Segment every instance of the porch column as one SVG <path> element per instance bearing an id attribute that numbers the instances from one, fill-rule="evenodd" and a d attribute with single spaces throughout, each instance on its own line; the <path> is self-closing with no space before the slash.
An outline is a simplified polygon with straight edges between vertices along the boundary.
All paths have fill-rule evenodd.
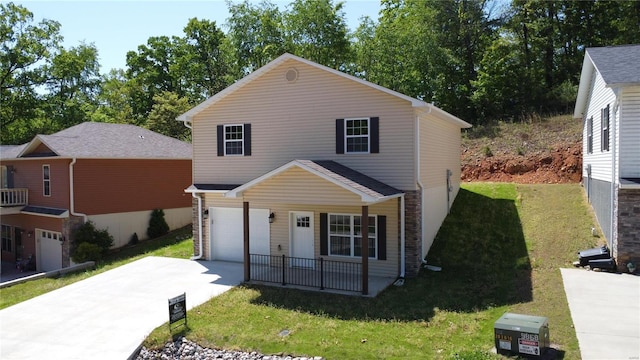
<path id="1" fill-rule="evenodd" d="M 244 248 L 243 246 L 244 254 L 244 281 L 247 282 L 250 280 L 250 269 L 249 240 L 249 202 L 244 201 L 243 204 L 243 220 Z"/>
<path id="2" fill-rule="evenodd" d="M 368 251 L 368 206 L 362 206 L 361 223 L 361 239 L 362 271 L 362 294 L 367 296 L 368 292 L 368 260 L 369 256 Z"/>

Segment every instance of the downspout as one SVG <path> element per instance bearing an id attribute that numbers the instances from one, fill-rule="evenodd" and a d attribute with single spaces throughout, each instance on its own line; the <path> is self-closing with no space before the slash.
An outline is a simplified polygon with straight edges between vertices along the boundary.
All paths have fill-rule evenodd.
<path id="1" fill-rule="evenodd" d="M 421 180 L 421 169 L 420 162 L 421 158 L 420 137 L 420 118 L 416 115 L 416 125 L 415 134 L 416 132 L 415 157 L 416 161 L 415 165 L 417 182 L 420 192 L 420 208 L 421 210 L 420 219 L 421 224 L 420 229 L 420 241 L 422 244 L 424 237 L 424 225 L 425 221 L 424 198 L 424 186 Z M 430 105 L 425 115 L 429 115 L 432 111 L 432 107 Z M 422 263 L 425 259 L 422 259 L 422 254 L 420 254 Z M 404 201 L 404 196 L 402 200 Z M 403 258 L 404 261 L 404 255 Z"/>
<path id="2" fill-rule="evenodd" d="M 190 257 L 190 260 L 198 260 L 202 258 L 203 256 L 203 237 L 202 230 L 203 232 L 202 219 L 202 198 L 194 192 L 192 196 L 198 200 L 198 247 L 198 254 L 199 255 Z"/>
<path id="3" fill-rule="evenodd" d="M 74 158 L 73 157 L 72 161 L 69 166 L 69 180 L 70 208 L 70 214 L 73 216 L 81 216 L 83 219 L 83 223 L 87 223 L 87 215 L 83 213 L 78 213 L 75 211 L 74 190 L 74 165 L 78 159 Z"/>
<path id="4" fill-rule="evenodd" d="M 617 136 L 616 131 L 617 131 L 616 124 L 617 117 L 616 115 L 619 103 L 619 88 L 618 91 L 614 91 L 616 94 L 616 99 L 613 105 L 612 110 L 610 116 L 610 123 L 612 138 L 612 171 L 611 194 L 611 226 L 610 235 L 611 247 L 613 251 L 614 239 L 616 233 L 614 229 L 614 224 L 617 223 L 615 219 L 615 206 L 617 194 L 617 179 L 616 172 L 617 168 L 616 153 L 617 155 L 616 148 L 617 145 L 616 140 Z M 611 117 L 614 117 L 613 121 L 611 121 Z M 617 256 L 617 250 L 616 253 Z"/>
<path id="5" fill-rule="evenodd" d="M 405 248 L 405 197 L 403 193 L 400 198 L 401 208 L 401 215 L 400 213 L 401 218 L 400 231 L 401 231 L 400 235 L 401 247 L 401 270 L 400 277 L 403 278 L 405 277 Z"/>

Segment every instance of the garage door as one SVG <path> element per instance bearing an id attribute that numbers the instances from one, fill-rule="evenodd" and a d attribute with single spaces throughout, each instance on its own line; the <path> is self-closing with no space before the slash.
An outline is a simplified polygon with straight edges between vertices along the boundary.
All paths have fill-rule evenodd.
<path id="1" fill-rule="evenodd" d="M 209 213 L 211 228 L 210 234 L 211 244 L 211 250 L 210 259 L 217 260 L 239 262 L 243 261 L 243 208 L 231 208 L 213 207 L 209 209 Z M 249 209 L 250 237 L 250 253 L 268 255 L 270 242 L 269 213 L 269 209 Z"/>
<path id="2" fill-rule="evenodd" d="M 62 268 L 62 252 L 61 233 L 46 231 L 42 230 L 39 231 L 40 235 L 39 247 L 40 247 L 39 255 L 40 259 L 40 268 L 37 270 L 46 271 L 56 270 Z"/>

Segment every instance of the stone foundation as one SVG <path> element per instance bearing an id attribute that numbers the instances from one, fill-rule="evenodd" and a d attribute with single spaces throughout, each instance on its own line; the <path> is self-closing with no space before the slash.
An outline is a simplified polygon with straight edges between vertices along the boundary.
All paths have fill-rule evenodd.
<path id="1" fill-rule="evenodd" d="M 618 193 L 617 204 L 617 234 L 616 245 L 613 250 L 619 272 L 628 272 L 627 263 L 632 262 L 639 268 L 636 272 L 640 272 L 640 189 L 620 189 Z"/>

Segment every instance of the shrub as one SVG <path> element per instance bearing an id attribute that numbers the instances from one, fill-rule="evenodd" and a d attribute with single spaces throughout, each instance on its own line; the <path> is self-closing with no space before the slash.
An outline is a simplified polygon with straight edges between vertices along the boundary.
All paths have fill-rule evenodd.
<path id="1" fill-rule="evenodd" d="M 490 157 L 494 155 L 493 154 L 491 148 L 489 146 L 485 146 L 482 151 L 483 151 L 483 153 L 486 157 Z"/>
<path id="2" fill-rule="evenodd" d="M 138 236 L 136 232 L 134 232 L 129 242 L 129 244 L 134 245 L 138 243 L 139 241 L 139 240 Z"/>
<path id="3" fill-rule="evenodd" d="M 150 239 L 159 237 L 168 233 L 169 231 L 169 227 L 164 217 L 164 211 L 161 209 L 154 209 L 151 214 L 148 230 L 147 228 L 147 234 Z"/>
<path id="4" fill-rule="evenodd" d="M 109 248 L 113 245 L 113 238 L 106 229 L 99 230 L 95 228 L 95 224 L 89 220 L 75 230 L 71 249 L 72 257 L 73 259 L 73 254 L 77 251 L 80 245 L 84 243 L 93 244 L 97 246 L 100 250 L 101 254 L 105 254 Z"/>
<path id="5" fill-rule="evenodd" d="M 82 263 L 88 261 L 97 261 L 102 259 L 103 251 L 101 247 L 96 244 L 85 242 L 81 242 L 77 247 L 72 256 L 72 260 L 76 263 Z"/>

